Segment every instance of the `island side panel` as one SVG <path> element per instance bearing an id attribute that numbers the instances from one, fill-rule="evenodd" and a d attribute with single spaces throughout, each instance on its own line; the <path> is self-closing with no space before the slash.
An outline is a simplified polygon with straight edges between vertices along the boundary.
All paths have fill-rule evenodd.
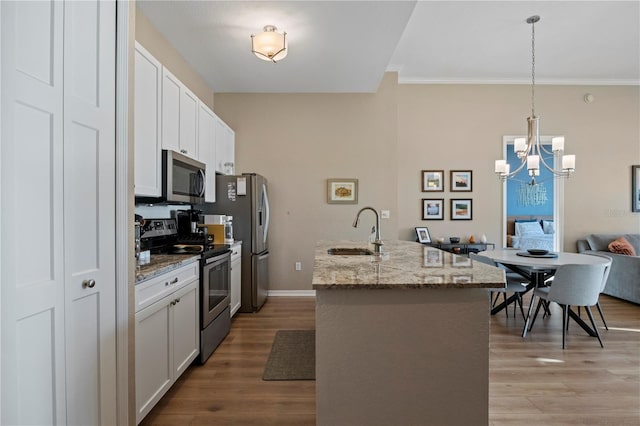
<path id="1" fill-rule="evenodd" d="M 486 289 L 319 289 L 316 293 L 316 373 L 317 425 L 345 425 L 349 424 L 384 425 L 396 424 L 477 425 L 488 424 L 489 297 Z"/>

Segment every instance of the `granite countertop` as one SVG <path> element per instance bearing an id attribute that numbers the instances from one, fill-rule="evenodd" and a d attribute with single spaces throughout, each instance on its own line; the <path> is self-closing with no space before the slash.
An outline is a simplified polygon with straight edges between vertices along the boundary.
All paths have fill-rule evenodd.
<path id="1" fill-rule="evenodd" d="M 467 257 L 457 255 L 418 243 L 405 241 L 384 241 L 382 257 L 362 255 L 328 255 L 327 250 L 334 247 L 346 248 L 367 247 L 367 242 L 341 241 L 319 241 L 316 246 L 312 285 L 314 289 L 332 289 L 425 288 L 500 288 L 505 286 L 504 270 L 474 261 Z"/>
<path id="2" fill-rule="evenodd" d="M 180 267 L 200 260 L 200 254 L 151 254 L 150 263 L 140 266 L 136 273 L 136 284 L 139 284 L 147 280 L 157 276 L 171 271 Z"/>

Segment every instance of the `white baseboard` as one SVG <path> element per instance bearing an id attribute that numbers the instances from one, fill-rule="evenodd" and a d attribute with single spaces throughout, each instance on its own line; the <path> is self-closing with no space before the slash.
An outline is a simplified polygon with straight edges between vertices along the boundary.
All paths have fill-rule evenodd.
<path id="1" fill-rule="evenodd" d="M 315 297 L 316 293 L 315 290 L 268 290 L 268 296 L 279 297 Z"/>

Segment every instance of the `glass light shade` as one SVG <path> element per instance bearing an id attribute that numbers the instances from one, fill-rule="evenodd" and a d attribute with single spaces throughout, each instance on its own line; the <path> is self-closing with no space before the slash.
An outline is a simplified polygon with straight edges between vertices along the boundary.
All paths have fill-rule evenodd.
<path id="1" fill-rule="evenodd" d="M 266 61 L 276 62 L 286 58 L 288 51 L 288 44 L 286 38 L 286 33 L 281 34 L 276 31 L 278 29 L 274 26 L 265 26 L 263 32 L 252 37 L 252 51 L 256 57 Z"/>
<path id="2" fill-rule="evenodd" d="M 575 170 L 575 155 L 564 155 L 562 158 L 562 166 L 563 170 L 568 170 L 572 171 Z"/>
<path id="3" fill-rule="evenodd" d="M 514 151 L 515 153 L 524 152 L 526 151 L 526 144 L 527 146 L 526 138 L 515 138 L 514 141 Z"/>
<path id="4" fill-rule="evenodd" d="M 552 151 L 555 152 L 562 152 L 564 149 L 564 137 L 555 137 L 553 138 L 552 139 Z"/>
<path id="5" fill-rule="evenodd" d="M 506 164 L 506 160 L 496 160 L 495 163 L 495 173 L 504 173 Z"/>
<path id="6" fill-rule="evenodd" d="M 508 175 L 510 172 L 510 164 L 506 163 L 508 164 L 505 164 L 504 172 L 503 173 L 504 175 Z"/>
<path id="7" fill-rule="evenodd" d="M 531 155 L 527 157 L 527 169 L 530 170 L 534 169 L 535 170 L 539 169 L 539 156 L 537 155 Z"/>

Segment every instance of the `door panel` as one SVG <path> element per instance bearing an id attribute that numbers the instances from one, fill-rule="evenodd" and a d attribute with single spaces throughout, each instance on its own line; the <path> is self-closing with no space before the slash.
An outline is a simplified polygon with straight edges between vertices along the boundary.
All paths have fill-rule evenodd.
<path id="1" fill-rule="evenodd" d="M 115 400 L 115 125 L 115 3 L 110 1 L 79 2 L 65 2 L 65 64 L 71 64 L 72 72 L 65 72 L 64 111 L 64 177 L 65 291 L 67 370 L 67 412 L 69 422 L 75 424 L 115 424 L 116 409 Z"/>
<path id="2" fill-rule="evenodd" d="M 1 30 L 1 82 L 2 142 L 0 146 L 2 208 L 0 212 L 1 240 L 1 326 L 2 352 L 0 372 L 1 417 L 0 424 L 66 424 L 65 399 L 64 281 L 63 246 L 63 171 L 62 167 L 63 123 L 63 44 L 63 3 L 42 1 L 38 2 L 0 2 Z"/>

